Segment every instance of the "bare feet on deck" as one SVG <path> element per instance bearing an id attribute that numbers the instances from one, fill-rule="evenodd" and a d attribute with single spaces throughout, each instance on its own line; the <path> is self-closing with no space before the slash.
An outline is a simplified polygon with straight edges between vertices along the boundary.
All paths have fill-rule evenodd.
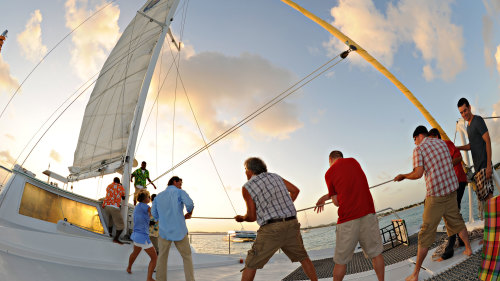
<path id="1" fill-rule="evenodd" d="M 418 275 L 419 274 L 415 275 L 415 273 L 409 276 L 404 280 L 408 281 L 418 281 Z"/>
<path id="2" fill-rule="evenodd" d="M 471 256 L 472 255 L 472 251 L 470 247 L 468 248 L 466 248 L 463 253 L 464 255 Z"/>
<path id="3" fill-rule="evenodd" d="M 119 245 L 123 245 L 124 243 L 118 240 L 113 240 L 113 242 L 119 244 Z"/>
<path id="4" fill-rule="evenodd" d="M 126 273 L 132 274 L 131 268 L 129 267 L 127 267 L 126 271 L 128 272 Z"/>
<path id="5" fill-rule="evenodd" d="M 157 281 L 155 279 L 151 278 L 152 279 L 147 279 L 147 281 Z"/>
<path id="6" fill-rule="evenodd" d="M 440 262 L 444 260 L 441 256 L 440 258 L 435 261 Z"/>

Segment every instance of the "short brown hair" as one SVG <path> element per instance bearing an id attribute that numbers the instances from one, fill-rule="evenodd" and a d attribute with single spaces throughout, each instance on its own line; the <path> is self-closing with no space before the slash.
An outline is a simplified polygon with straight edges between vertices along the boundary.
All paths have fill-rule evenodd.
<path id="1" fill-rule="evenodd" d="M 335 150 L 331 152 L 329 156 L 329 158 L 333 159 L 342 158 L 343 158 L 343 155 L 341 151 Z"/>

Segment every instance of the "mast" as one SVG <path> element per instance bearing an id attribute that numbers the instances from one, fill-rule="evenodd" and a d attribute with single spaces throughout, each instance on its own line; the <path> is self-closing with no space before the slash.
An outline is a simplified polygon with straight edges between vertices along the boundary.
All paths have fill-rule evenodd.
<path id="1" fill-rule="evenodd" d="M 130 181 L 137 140 L 138 133 L 146 99 L 153 73 L 168 30 L 180 0 L 173 0 L 166 5 L 169 5 L 169 11 L 164 23 L 159 22 L 139 11 L 137 13 L 149 19 L 162 27 L 162 32 L 153 51 L 153 54 L 148 67 L 145 78 L 142 85 L 138 101 L 134 113 L 134 117 L 131 126 L 131 133 L 128 142 L 122 178 L 122 184 L 125 190 L 125 203 L 121 211 L 122 216 L 126 222 L 128 217 L 128 206 L 130 190 Z M 123 233 L 127 233 L 127 224 L 125 222 L 125 227 Z M 154 0 L 150 2 L 154 4 Z"/>

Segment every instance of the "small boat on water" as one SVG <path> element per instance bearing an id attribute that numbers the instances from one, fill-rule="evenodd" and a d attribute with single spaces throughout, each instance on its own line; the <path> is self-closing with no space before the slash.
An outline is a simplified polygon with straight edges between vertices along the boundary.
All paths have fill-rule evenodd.
<path id="1" fill-rule="evenodd" d="M 228 231 L 228 235 L 223 239 L 228 240 L 232 242 L 254 242 L 257 236 L 257 232 L 255 231 L 239 230 L 230 230 L 232 231 Z"/>

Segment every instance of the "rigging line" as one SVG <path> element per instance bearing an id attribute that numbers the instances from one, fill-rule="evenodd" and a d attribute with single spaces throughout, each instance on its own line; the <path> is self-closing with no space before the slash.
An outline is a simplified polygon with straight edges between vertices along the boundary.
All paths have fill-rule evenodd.
<path id="1" fill-rule="evenodd" d="M 181 26 L 179 41 L 179 48 L 180 46 L 180 42 L 182 41 L 184 32 L 185 25 L 187 17 L 187 13 L 189 2 L 189 0 L 188 0 L 184 3 L 186 3 L 183 8 L 183 18 Z"/>
<path id="2" fill-rule="evenodd" d="M 162 177 L 168 173 L 191 159 L 200 153 L 204 150 L 216 143 L 239 128 L 247 123 L 274 105 L 295 92 L 313 80 L 338 64 L 341 60 L 332 65 L 327 68 L 301 85 L 284 96 L 280 98 L 278 98 L 287 92 L 287 91 L 319 70 L 319 68 L 292 86 L 284 92 L 277 96 L 243 119 L 210 142 L 205 146 L 202 147 L 183 160 L 155 179 L 153 182 Z"/>
<path id="3" fill-rule="evenodd" d="M 116 60 L 109 68 L 102 72 L 98 72 L 85 82 L 70 96 L 55 110 L 38 130 L 32 137 L 20 153 L 16 159 L 15 163 L 13 165 L 15 164 L 24 152 L 28 146 L 35 137 L 55 113 L 69 100 L 76 94 L 77 94 L 80 89 L 85 86 L 85 84 L 89 83 L 95 76 L 99 75 L 98 78 L 94 80 L 91 84 L 96 83 L 97 79 L 111 70 L 123 60 L 126 56 L 122 57 L 124 58 L 117 58 Z M 137 48 L 141 47 L 143 45 L 138 45 Z M 108 89 L 104 90 L 107 91 Z M 131 50 L 134 51 L 136 50 Z"/>
<path id="4" fill-rule="evenodd" d="M 201 129 L 201 128 L 191 103 L 184 83 L 183 82 L 182 77 L 180 73 L 179 67 L 175 61 L 175 57 L 174 56 L 171 48 L 170 47 L 171 54 L 174 60 L 174 63 L 177 69 L 177 74 L 178 72 L 180 82 L 187 100 L 188 102 L 189 107 L 191 111 L 199 132 L 205 146 L 207 145 L 207 143 L 204 135 Z M 224 191 L 232 207 L 235 214 L 237 216 L 237 212 L 231 199 L 225 187 L 225 185 L 219 172 L 211 153 L 209 149 L 207 147 L 207 152 L 217 175 Z"/>
<path id="5" fill-rule="evenodd" d="M 26 144 L 17 157 L 14 163 L 14 164 L 18 162 L 19 159 L 29 145 L 36 136 L 49 121 L 63 105 L 69 101 L 73 96 L 77 94 L 79 90 L 92 80 L 94 77 L 98 75 L 98 73 L 96 73 L 88 80 L 84 83 L 70 96 L 55 110 L 39 128 L 31 138 Z M 96 81 L 95 79 L 93 83 Z"/>
<path id="6" fill-rule="evenodd" d="M 10 104 L 13 99 L 19 91 L 20 89 L 26 81 L 31 75 L 38 67 L 52 52 L 54 50 L 70 35 L 86 22 L 93 17 L 99 13 L 110 5 L 116 1 L 117 0 L 110 0 L 110 2 L 106 5 L 88 17 L 83 21 L 76 27 L 67 34 L 55 45 L 49 51 L 34 67 L 23 80 L 21 83 L 12 95 L 0 114 L 0 120 L 3 115 L 5 111 Z"/>
<path id="7" fill-rule="evenodd" d="M 253 112 L 248 115 L 223 133 L 217 137 L 213 140 L 209 142 L 208 146 L 211 146 L 214 143 L 223 138 L 229 134 L 233 131 L 238 128 L 238 126 L 253 115 L 258 113 L 262 108 L 268 105 L 277 99 L 285 93 L 289 91 L 315 73 L 329 64 L 340 56 L 340 54 L 325 63 L 309 74 L 300 80 L 272 99 Z M 205 149 L 207 146 L 204 146 L 190 156 L 188 160 L 192 158 L 191 156 L 195 156 Z M 153 182 L 166 174 L 171 171 L 167 171 L 162 175 L 153 180 Z"/>
<path id="8" fill-rule="evenodd" d="M 139 146 L 142 140 L 146 127 L 148 123 L 155 104 L 159 97 L 159 95 L 169 74 L 174 64 L 172 63 L 169 68 L 165 77 L 162 82 L 161 86 L 158 91 L 155 99 L 155 103 L 152 106 L 149 112 L 148 117 L 144 125 L 143 130 L 139 139 L 137 146 Z M 149 184 L 150 183 L 146 184 L 149 185 Z"/>
<path id="9" fill-rule="evenodd" d="M 175 139 L 175 126 L 176 108 L 177 90 L 177 82 L 178 78 L 176 77 L 174 95 L 173 106 L 173 110 L 172 129 L 172 165 L 173 167 L 174 159 Z M 173 173 L 173 170 L 172 171 Z"/>
<path id="10" fill-rule="evenodd" d="M 45 135 L 55 123 L 66 111 L 74 102 L 90 88 L 90 86 L 94 84 L 95 82 L 95 81 L 88 86 L 71 102 L 57 117 L 46 130 L 35 144 L 26 157 L 22 163 L 21 166 L 23 166 L 25 162 L 38 144 Z"/>
<path id="11" fill-rule="evenodd" d="M 500 118 L 500 116 L 493 116 L 489 117 L 481 117 L 484 119 L 493 119 Z"/>

